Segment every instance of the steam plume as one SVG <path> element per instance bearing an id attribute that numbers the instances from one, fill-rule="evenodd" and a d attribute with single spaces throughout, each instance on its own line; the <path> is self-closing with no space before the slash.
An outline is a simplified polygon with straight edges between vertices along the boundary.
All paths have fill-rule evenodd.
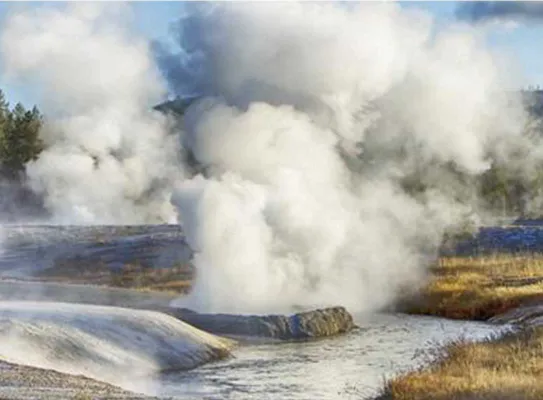
<path id="1" fill-rule="evenodd" d="M 433 256 L 445 230 L 477 210 L 477 200 L 468 179 L 487 170 L 493 158 L 509 158 L 513 142 L 522 147 L 521 128 L 525 117 L 519 103 L 504 92 L 506 83 L 499 63 L 483 48 L 477 31 L 455 26 L 431 39 L 431 21 L 427 16 L 402 10 L 397 4 L 333 4 L 329 3 L 247 4 L 195 5 L 175 27 L 180 49 L 177 53 L 158 47 L 158 60 L 172 88 L 190 93 L 197 90 L 208 96 L 187 111 L 182 142 L 200 164 L 202 174 L 181 183 L 172 197 L 193 250 L 198 275 L 192 295 L 179 303 L 207 311 L 262 312 L 291 310 L 293 306 L 307 307 L 342 303 L 353 311 L 378 308 L 391 300 L 403 285 L 420 280 L 429 256 Z M 427 186 L 421 193 L 404 188 L 406 178 Z M 192 77 L 192 87 L 187 87 L 186 76 Z"/>
<path id="2" fill-rule="evenodd" d="M 168 135 L 168 125 L 165 118 L 150 112 L 152 105 L 161 100 L 165 89 L 148 53 L 147 43 L 133 36 L 129 29 L 129 7 L 121 5 L 77 4 L 73 3 L 60 8 L 41 7 L 35 10 L 14 12 L 7 18 L 1 37 L 2 58 L 6 72 L 13 79 L 28 80 L 41 94 L 40 105 L 50 118 L 42 133 L 47 148 L 37 161 L 30 164 L 27 169 L 32 189 L 45 195 L 46 206 L 53 214 L 55 221 L 67 223 L 138 223 L 175 221 L 175 213 L 169 202 L 169 193 L 173 180 L 179 176 L 177 139 Z"/>
<path id="3" fill-rule="evenodd" d="M 418 12 L 406 11 L 395 3 L 290 3 L 189 5 L 185 17 L 175 26 L 179 49 L 156 46 L 157 61 L 170 87 L 180 94 L 200 94 L 204 97 L 187 109 L 179 142 L 194 165 L 184 169 L 179 166 L 179 152 L 166 120 L 147 111 L 164 91 L 145 43 L 130 35 L 123 21 L 123 6 L 70 5 L 66 10 L 16 14 L 8 19 L 1 40 L 7 71 L 19 77 L 35 76 L 54 119 L 44 132 L 48 147 L 42 158 L 28 168 L 34 188 L 45 191 L 48 206 L 63 220 L 99 222 L 143 222 L 172 219 L 176 212 L 168 201 L 170 195 L 193 251 L 197 274 L 194 290 L 182 303 L 204 311 L 267 312 L 289 311 L 296 306 L 344 305 L 353 311 L 373 309 L 389 302 L 405 286 L 419 281 L 430 257 L 434 257 L 444 231 L 481 210 L 471 181 L 497 159 L 528 174 L 538 156 L 522 133 L 526 118 L 519 100 L 503 90 L 510 83 L 500 63 L 485 49 L 476 28 L 451 27 L 432 38 L 432 19 Z"/>

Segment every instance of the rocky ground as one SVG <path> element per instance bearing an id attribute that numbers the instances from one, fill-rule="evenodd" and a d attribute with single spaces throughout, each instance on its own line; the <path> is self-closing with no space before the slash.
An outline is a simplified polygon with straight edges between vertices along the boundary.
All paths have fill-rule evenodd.
<path id="1" fill-rule="evenodd" d="M 0 362 L 0 399 L 31 400 L 37 399 L 60 400 L 121 399 L 125 400 L 134 399 L 155 399 L 149 397 L 125 391 L 117 387 L 81 376 L 64 374 L 54 371 Z"/>

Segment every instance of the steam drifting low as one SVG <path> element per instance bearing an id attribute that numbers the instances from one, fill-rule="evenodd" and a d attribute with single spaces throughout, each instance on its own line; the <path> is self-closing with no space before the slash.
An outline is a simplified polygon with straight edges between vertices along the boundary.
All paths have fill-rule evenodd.
<path id="1" fill-rule="evenodd" d="M 179 178 L 176 138 L 168 134 L 168 123 L 162 116 L 151 113 L 151 107 L 164 95 L 164 89 L 145 42 L 130 33 L 128 21 L 129 7 L 119 5 L 73 3 L 60 8 L 44 7 L 29 11 L 14 11 L 6 21 L 1 38 L 2 58 L 7 75 L 13 78 L 30 81 L 41 95 L 41 106 L 50 118 L 42 134 L 46 148 L 37 161 L 30 164 L 27 169 L 31 186 L 35 191 L 45 194 L 46 204 L 55 222 L 66 223 L 108 224 L 115 223 L 146 223 L 175 221 L 175 213 L 169 202 L 169 192 L 173 179 Z"/>
<path id="2" fill-rule="evenodd" d="M 493 159 L 506 160 L 516 166 L 523 164 L 514 155 L 531 146 L 522 133 L 526 117 L 518 99 L 503 90 L 510 83 L 500 63 L 486 50 L 476 27 L 452 26 L 433 37 L 431 17 L 416 11 L 405 11 L 396 3 L 288 3 L 189 4 L 183 18 L 173 26 L 178 48 L 155 45 L 155 65 L 144 43 L 116 26 L 123 13 L 117 9 L 72 5 L 61 11 L 12 15 L 3 31 L 2 48 L 10 70 L 14 75 L 37 76 L 59 117 L 45 133 L 49 145 L 43 157 L 28 169 L 35 187 L 45 191 L 50 209 L 67 220 L 137 222 L 172 218 L 174 205 L 193 252 L 197 275 L 192 293 L 178 302 L 204 312 L 285 312 L 294 308 L 342 304 L 352 311 L 375 309 L 391 301 L 402 287 L 421 281 L 428 258 L 433 256 L 445 230 L 481 211 L 469 178 L 485 172 Z M 180 95 L 201 94 L 202 98 L 187 109 L 177 148 L 172 144 L 167 121 L 145 110 L 166 85 L 154 73 L 157 64 L 171 89 Z M 426 189 L 419 191 L 408 189 L 423 185 Z"/>

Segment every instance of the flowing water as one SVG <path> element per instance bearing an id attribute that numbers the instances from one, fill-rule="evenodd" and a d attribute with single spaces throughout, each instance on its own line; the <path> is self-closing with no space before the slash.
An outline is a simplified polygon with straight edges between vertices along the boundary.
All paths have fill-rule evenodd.
<path id="1" fill-rule="evenodd" d="M 207 364 L 193 370 L 149 377 L 153 384 L 146 385 L 148 394 L 177 399 L 281 399 L 357 399 L 372 398 L 382 386 L 385 379 L 426 363 L 436 355 L 435 349 L 445 342 L 460 338 L 479 340 L 503 329 L 489 324 L 446 320 L 437 318 L 408 316 L 400 314 L 355 315 L 359 328 L 346 335 L 309 342 L 287 343 L 244 343 L 235 349 L 233 358 Z M 7 300 L 55 301 L 135 307 L 157 306 L 168 304 L 171 296 L 88 286 L 20 281 L 30 279 L 34 273 L 52 265 L 57 257 L 84 256 L 108 261 L 113 267 L 136 249 L 146 252 L 148 260 L 155 262 L 173 262 L 187 256 L 186 250 L 179 251 L 184 238 L 178 229 L 166 226 L 146 230 L 138 227 L 118 229 L 110 227 L 43 227 L 15 227 L 4 229 L 4 251 L 0 261 L 0 270 L 5 278 L 17 277 L 19 281 L 7 280 L 0 282 L 0 299 Z M 123 385 L 132 390 L 134 385 Z"/>
<path id="2" fill-rule="evenodd" d="M 160 395 L 174 397 L 178 399 L 237 399 L 252 400 L 262 399 L 301 400 L 364 399 L 373 397 L 383 385 L 385 379 L 423 364 L 435 356 L 437 346 L 451 340 L 462 338 L 479 340 L 499 331 L 497 327 L 488 324 L 446 320 L 436 318 L 386 314 L 356 317 L 360 328 L 346 335 L 303 343 L 245 345 L 235 351 L 235 358 L 226 361 L 208 364 L 195 370 L 164 376 L 160 383 Z"/>

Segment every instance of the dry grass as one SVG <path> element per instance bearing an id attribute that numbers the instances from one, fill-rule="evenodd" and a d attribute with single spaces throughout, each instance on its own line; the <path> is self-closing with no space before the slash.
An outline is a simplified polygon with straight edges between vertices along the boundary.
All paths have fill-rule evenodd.
<path id="1" fill-rule="evenodd" d="M 191 286 L 191 274 L 189 266 L 182 266 L 167 268 L 160 268 L 144 267 L 137 265 L 126 265 L 118 272 L 112 275 L 108 285 L 117 287 L 130 288 L 141 290 L 158 291 L 165 291 L 175 293 L 187 293 Z"/>
<path id="2" fill-rule="evenodd" d="M 432 315 L 455 319 L 484 320 L 532 301 L 543 300 L 543 255 L 496 255 L 480 257 L 445 257 L 440 259 L 437 266 L 432 269 L 432 277 L 429 283 L 416 298 L 408 301 L 404 304 L 405 311 L 414 314 Z"/>
<path id="3" fill-rule="evenodd" d="M 425 369 L 418 370 L 387 382 L 383 395 L 378 399 L 411 400 L 482 400 L 493 399 L 521 400 L 543 399 L 543 328 L 530 328 L 486 341 L 477 343 L 458 341 L 445 348 L 445 355 Z M 497 255 L 481 257 L 443 257 L 432 271 L 432 279 L 415 301 L 408 302 L 407 311 L 413 314 L 422 314 L 470 320 L 483 320 L 524 304 L 543 301 L 543 255 Z"/>
<path id="4" fill-rule="evenodd" d="M 91 262 L 87 263 L 81 262 L 65 261 L 58 263 L 51 268 L 44 270 L 39 276 L 40 280 L 49 281 L 99 285 L 134 289 L 146 291 L 159 291 L 184 294 L 190 290 L 193 272 L 191 265 L 182 265 L 166 268 L 160 268 L 144 266 L 137 263 L 127 264 L 117 271 L 112 271 L 110 267 L 104 264 Z"/>
<path id="5" fill-rule="evenodd" d="M 543 399 L 543 327 L 514 334 L 508 334 L 501 338 L 479 343 L 472 343 L 460 341 L 449 345 L 446 350 L 446 356 L 426 369 L 413 372 L 395 379 L 389 382 L 379 400 L 391 399 L 398 400 L 478 400 L 488 399 L 527 400 Z"/>

